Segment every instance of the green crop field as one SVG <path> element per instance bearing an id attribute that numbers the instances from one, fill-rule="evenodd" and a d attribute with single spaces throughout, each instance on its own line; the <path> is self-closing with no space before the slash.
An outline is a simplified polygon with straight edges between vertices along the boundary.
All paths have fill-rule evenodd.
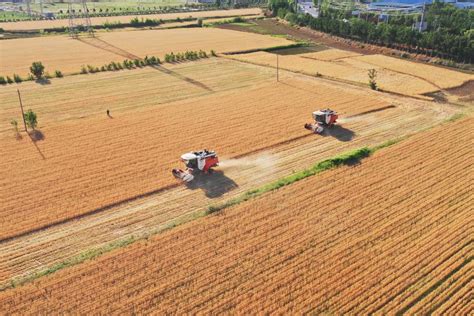
<path id="1" fill-rule="evenodd" d="M 87 2 L 87 7 L 92 11 L 106 10 L 114 12 L 141 11 L 150 9 L 154 10 L 166 7 L 173 7 L 187 4 L 185 0 L 180 0 L 130 1 L 99 1 Z M 0 6 L 0 8 L 9 9 L 7 11 L 0 12 L 0 21 L 24 20 L 28 18 L 26 11 L 26 3 L 21 3 L 3 2 Z M 43 12 L 49 12 L 57 14 L 64 12 L 68 9 L 68 4 L 65 2 L 62 3 L 50 1 L 43 1 Z M 39 3 L 31 3 L 31 8 L 32 12 L 38 14 L 42 11 Z M 80 3 L 73 4 L 73 9 L 83 9 Z"/>

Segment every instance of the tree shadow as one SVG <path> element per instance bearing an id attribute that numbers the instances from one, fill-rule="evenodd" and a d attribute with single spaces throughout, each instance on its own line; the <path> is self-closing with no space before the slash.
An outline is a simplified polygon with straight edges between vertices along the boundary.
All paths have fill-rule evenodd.
<path id="1" fill-rule="evenodd" d="M 351 141 L 354 137 L 355 136 L 355 132 L 340 125 L 334 125 L 326 129 L 325 127 L 325 129 L 321 135 L 325 137 L 329 137 L 327 136 L 333 137 L 340 141 L 345 142 Z"/>
<path id="2" fill-rule="evenodd" d="M 51 84 L 51 81 L 47 78 L 39 78 L 41 79 L 36 79 L 35 82 L 41 85 L 47 85 Z"/>
<path id="3" fill-rule="evenodd" d="M 36 129 L 32 131 L 27 132 L 31 140 L 34 142 L 40 141 L 45 139 L 43 132 L 37 129 Z"/>
<path id="4" fill-rule="evenodd" d="M 46 159 L 44 155 L 39 148 L 36 143 L 38 141 L 44 140 L 45 138 L 44 134 L 39 130 L 28 131 L 28 136 L 29 136 L 36 149 L 43 160 L 45 160 Z"/>
<path id="5" fill-rule="evenodd" d="M 433 98 L 435 102 L 440 103 L 447 103 L 448 101 L 447 95 L 444 92 L 440 91 L 435 91 L 437 92 L 426 93 L 422 95 L 424 95 Z"/>
<path id="6" fill-rule="evenodd" d="M 215 198 L 219 197 L 228 192 L 238 187 L 237 183 L 228 177 L 224 175 L 223 171 L 212 171 L 212 174 L 198 174 L 192 182 L 186 184 L 187 187 L 192 190 L 201 189 L 205 193 L 206 197 L 211 198 Z"/>

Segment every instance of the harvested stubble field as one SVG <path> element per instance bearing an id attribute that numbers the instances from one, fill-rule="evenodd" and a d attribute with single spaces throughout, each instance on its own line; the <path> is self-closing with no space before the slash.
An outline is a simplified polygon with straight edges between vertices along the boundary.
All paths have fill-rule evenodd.
<path id="1" fill-rule="evenodd" d="M 39 85 L 31 81 L 22 83 L 20 88 L 25 108 L 33 108 L 39 117 L 41 128 L 66 120 L 74 120 L 88 118 L 94 115 L 103 115 L 108 108 L 113 116 L 124 111 L 138 111 L 164 103 L 193 98 L 219 92 L 256 85 L 274 77 L 274 71 L 270 69 L 258 68 L 252 65 L 241 64 L 218 58 L 210 58 L 194 62 L 189 62 L 171 65 L 167 64 L 156 68 L 146 67 L 142 69 L 126 70 L 118 72 L 108 72 L 85 75 L 69 76 L 58 79 L 51 79 L 51 84 Z M 21 116 L 18 106 L 17 85 L 8 85 L 0 89 L 0 133 L 5 132 L 10 135 L 12 130 L 9 122 L 13 119 L 20 120 Z"/>
<path id="2" fill-rule="evenodd" d="M 53 36 L 47 37 L 7 40 L 2 42 L 1 53 L 0 75 L 11 75 L 15 73 L 25 77 L 29 72 L 29 68 L 34 61 L 41 61 L 52 75 L 56 69 L 66 73 L 78 73 L 83 65 L 101 66 L 112 61 L 121 62 L 125 59 L 134 59 L 154 55 L 162 59 L 166 53 L 205 50 L 208 54 L 211 49 L 220 52 L 224 52 L 263 48 L 292 44 L 292 42 L 285 39 L 235 31 L 231 31 L 212 28 L 195 28 L 191 29 L 143 30 L 133 30 L 104 33 L 95 38 L 82 38 L 78 40 L 72 39 L 67 36 Z M 18 52 L 22 52 L 22 58 L 18 58 Z"/>
<path id="3" fill-rule="evenodd" d="M 315 80 L 309 77 L 282 71 L 280 75 L 280 84 L 286 89 L 302 89 L 304 81 L 310 81 L 311 89 L 305 89 L 307 93 L 313 93 L 316 101 L 319 95 L 315 89 L 344 91 L 344 93 L 366 98 L 371 95 L 383 104 L 391 104 L 365 113 L 359 111 L 355 117 L 346 117 L 349 113 L 345 113 L 340 121 L 341 125 L 334 129 L 325 137 L 305 133 L 266 149 L 235 159 L 221 155 L 221 164 L 216 172 L 202 182 L 190 187 L 174 183 L 170 189 L 149 194 L 130 201 L 102 209 L 98 212 L 53 225 L 47 228 L 0 242 L 0 290 L 35 274 L 43 272 L 72 258 L 83 258 L 84 251 L 88 253 L 93 249 L 109 248 L 110 244 L 119 244 L 132 238 L 143 238 L 150 234 L 173 226 L 193 218 L 201 213 L 206 206 L 219 204 L 257 187 L 287 176 L 291 170 L 300 170 L 314 164 L 314 162 L 354 149 L 379 144 L 389 139 L 394 139 L 415 133 L 446 120 L 460 110 L 447 106 L 386 95 L 325 80 Z M 311 118 L 307 112 L 296 124 L 302 124 Z M 291 84 L 296 80 L 301 82 L 302 86 Z M 245 89 L 235 89 L 239 93 L 245 93 Z M 316 107 L 323 106 L 315 102 Z M 259 86 L 266 83 L 261 81 Z"/>
<path id="4" fill-rule="evenodd" d="M 136 80 L 137 85 L 131 85 L 129 81 L 122 81 L 119 87 L 115 81 L 108 81 L 110 86 L 121 93 L 110 97 L 106 102 L 110 108 L 133 108 L 137 101 L 145 95 L 149 108 L 139 111 L 119 113 L 109 120 L 104 113 L 79 120 L 69 120 L 40 127 L 45 139 L 33 143 L 28 136 L 17 142 L 11 134 L 4 133 L 0 139 L 2 160 L 0 175 L 2 190 L 0 197 L 3 202 L 0 208 L 0 239 L 33 230 L 52 223 L 93 211 L 120 201 L 166 188 L 176 182 L 170 174 L 170 169 L 177 165 L 180 154 L 194 148 L 214 148 L 224 157 L 230 157 L 269 147 L 308 134 L 302 127 L 314 109 L 329 105 L 343 115 L 350 115 L 387 106 L 388 102 L 363 93 L 342 93 L 336 89 L 306 80 L 289 79 L 280 85 L 274 85 L 274 79 L 270 79 L 245 90 L 241 88 L 216 93 L 206 96 L 160 104 L 159 96 L 162 90 L 169 90 L 176 82 L 164 81 L 146 90 L 137 89 L 142 81 L 147 86 L 149 78 L 144 76 Z M 56 99 L 51 97 L 47 108 L 40 109 L 52 117 L 68 107 L 68 96 L 57 89 Z M 95 83 L 94 78 L 100 79 L 101 73 L 83 85 L 84 104 L 96 104 L 96 97 L 89 93 Z M 255 76 L 268 76 L 266 68 L 250 66 L 255 68 Z M 213 77 L 212 72 L 203 72 L 199 75 Z M 32 192 L 38 192 L 33 200 L 28 198 Z M 41 95 L 42 86 L 37 86 L 37 96 Z M 71 100 L 73 112 L 78 108 Z M 236 81 L 242 75 L 236 72 Z M 226 74 L 232 78 L 233 72 Z"/>
<path id="5" fill-rule="evenodd" d="M 400 72 L 406 74 L 422 79 L 433 84 L 441 89 L 447 89 L 459 86 L 470 80 L 474 80 L 474 75 L 470 75 L 465 73 L 444 68 L 416 62 L 412 62 L 400 59 L 377 54 L 373 55 L 368 55 L 355 57 L 354 59 L 362 61 L 369 64 L 396 72 Z"/>
<path id="6" fill-rule="evenodd" d="M 136 16 L 134 15 L 106 17 L 95 17 L 91 18 L 91 25 L 101 25 L 105 23 L 112 23 L 116 22 L 125 23 L 129 23 L 131 19 L 136 18 L 134 17 L 141 18 L 171 20 L 179 18 L 183 19 L 191 17 L 196 18 L 219 17 L 231 17 L 235 16 L 258 15 L 262 12 L 260 8 L 249 8 L 245 9 L 220 10 L 208 11 L 190 12 L 162 14 L 144 15 L 140 15 Z M 0 23 L 0 28 L 9 31 L 14 31 L 37 30 L 52 28 L 67 27 L 68 25 L 68 19 L 62 19 L 60 20 L 26 21 L 16 22 L 6 22 Z M 78 19 L 78 23 L 81 24 L 81 19 Z"/>
<path id="7" fill-rule="evenodd" d="M 398 59 L 391 57 L 380 55 L 361 56 L 354 53 L 331 49 L 319 52 L 299 55 L 287 55 L 279 56 L 279 66 L 284 69 L 312 75 L 320 74 L 329 77 L 346 81 L 367 84 L 368 80 L 368 69 L 377 69 L 377 81 L 379 87 L 384 90 L 406 95 L 429 99 L 424 94 L 455 86 L 459 86 L 468 81 L 474 79 L 474 75 L 470 75 L 452 70 Z M 276 67 L 276 58 L 275 54 L 264 52 L 234 55 L 228 57 L 235 59 L 257 64 Z"/>
<path id="8" fill-rule="evenodd" d="M 0 302 L 7 313 L 129 313 L 133 312 L 204 313 L 317 313 L 382 314 L 400 312 L 424 314 L 469 314 L 472 310 L 472 219 L 474 167 L 471 153 L 473 119 L 469 118 L 425 132 L 379 152 L 355 166 L 341 168 L 312 177 L 259 198 L 225 210 L 220 214 L 204 218 L 150 239 L 34 282 L 23 287 L 0 293 Z"/>

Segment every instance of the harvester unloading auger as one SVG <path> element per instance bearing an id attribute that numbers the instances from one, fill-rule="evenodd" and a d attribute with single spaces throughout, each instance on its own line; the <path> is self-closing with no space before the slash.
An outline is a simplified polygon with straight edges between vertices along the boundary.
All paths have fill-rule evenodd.
<path id="1" fill-rule="evenodd" d="M 321 110 L 313 112 L 312 115 L 315 122 L 314 124 L 308 123 L 305 124 L 304 127 L 309 130 L 316 134 L 322 134 L 326 127 L 327 128 L 333 126 L 338 118 L 338 116 L 336 112 L 332 110 L 328 109 L 323 109 L 325 110 Z"/>
<path id="2" fill-rule="evenodd" d="M 194 180 L 195 176 L 200 173 L 208 174 L 213 170 L 211 168 L 218 166 L 219 161 L 217 155 L 215 151 L 209 151 L 205 149 L 203 150 L 186 153 L 181 156 L 181 161 L 183 161 L 186 167 L 185 169 L 172 169 L 172 173 L 174 177 L 188 183 Z"/>

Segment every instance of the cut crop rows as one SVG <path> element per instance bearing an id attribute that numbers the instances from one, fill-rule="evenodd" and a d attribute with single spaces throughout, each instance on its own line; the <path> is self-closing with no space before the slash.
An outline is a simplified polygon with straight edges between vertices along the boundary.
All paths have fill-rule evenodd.
<path id="1" fill-rule="evenodd" d="M 361 93 L 341 93 L 335 89 L 303 80 L 289 79 L 278 85 L 265 83 L 248 90 L 237 89 L 204 97 L 168 103 L 147 110 L 118 114 L 112 120 L 105 116 L 66 122 L 41 129 L 45 139 L 34 143 L 26 136 L 20 142 L 11 137 L 1 137 L 1 160 L 0 182 L 2 186 L 0 212 L 0 239 L 33 230 L 55 222 L 92 212 L 115 203 L 157 192 L 176 183 L 169 170 L 179 165 L 179 158 L 182 153 L 202 148 L 215 149 L 221 156 L 228 158 L 271 147 L 286 141 L 303 137 L 309 133 L 301 126 L 311 118 L 310 113 L 316 108 L 329 106 L 343 115 L 351 115 L 387 106 L 386 102 Z M 126 100 L 133 107 L 133 88 Z M 58 100 L 64 101 L 59 93 Z M 111 96 L 110 105 L 115 101 Z M 67 108 L 67 103 L 60 107 Z"/>
<path id="2" fill-rule="evenodd" d="M 474 137 L 469 132 L 474 121 L 470 118 L 423 133 L 377 153 L 358 166 L 341 168 L 312 177 L 240 205 L 100 258 L 58 273 L 29 285 L 1 293 L 0 303 L 8 313 L 56 313 L 60 312 L 77 313 L 128 313 L 132 312 L 207 313 L 341 313 L 447 312 L 461 314 L 470 312 L 468 299 L 472 296 L 472 218 L 474 167 L 471 145 Z"/>

